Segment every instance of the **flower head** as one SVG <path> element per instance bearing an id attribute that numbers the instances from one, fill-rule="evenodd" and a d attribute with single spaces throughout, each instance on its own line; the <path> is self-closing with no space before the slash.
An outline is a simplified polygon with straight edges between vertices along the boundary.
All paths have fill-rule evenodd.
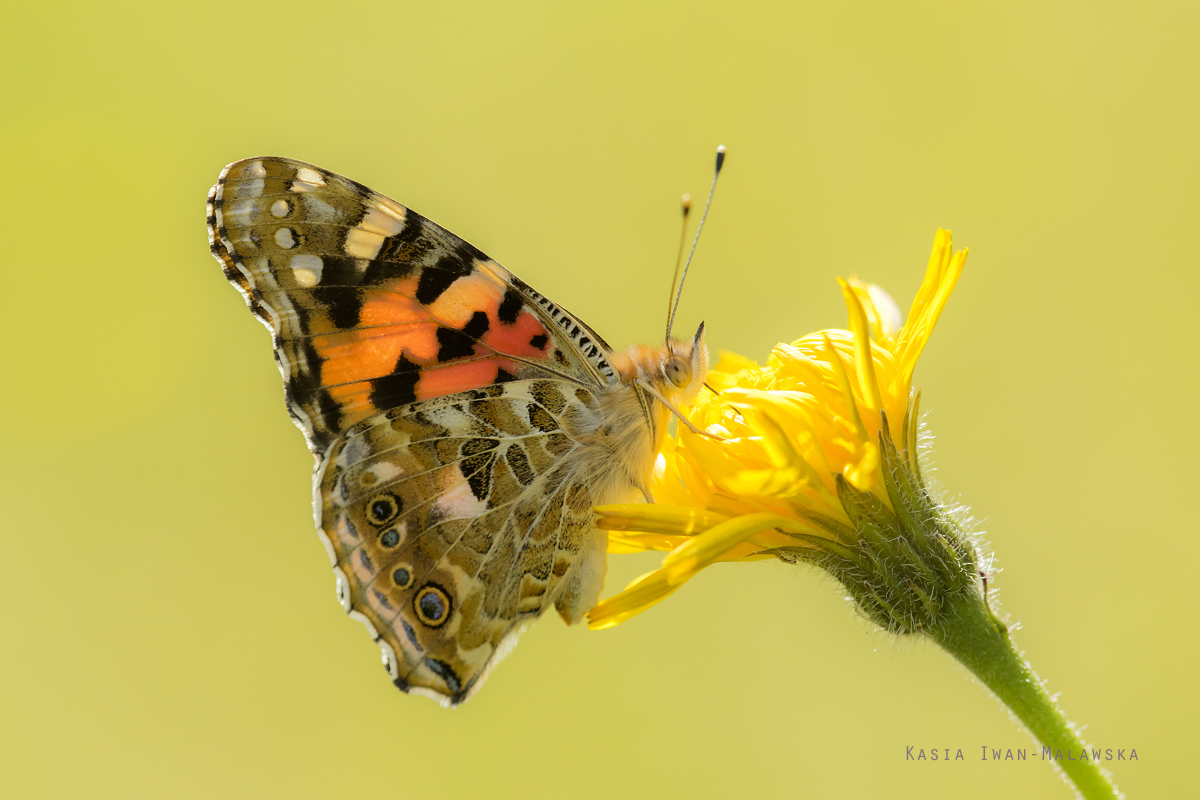
<path id="1" fill-rule="evenodd" d="M 839 281 L 849 314 L 849 330 L 824 330 L 775 347 L 764 366 L 725 352 L 707 380 L 718 392 L 702 394 L 690 414 L 691 421 L 708 435 L 695 434 L 683 427 L 663 444 L 652 488 L 656 503 L 598 507 L 598 526 L 609 531 L 610 552 L 669 550 L 660 569 L 639 578 L 622 592 L 603 601 L 588 614 L 592 629 L 616 625 L 662 600 L 706 566 L 719 561 L 767 558 L 818 563 L 844 582 L 869 616 L 895 631 L 914 629 L 926 624 L 941 587 L 961 588 L 967 572 L 974 573 L 974 549 L 924 489 L 916 454 L 916 394 L 911 387 L 914 367 L 961 273 L 968 252 L 953 252 L 950 232 L 939 229 L 921 288 L 903 325 L 898 307 L 881 288 L 852 279 Z"/>

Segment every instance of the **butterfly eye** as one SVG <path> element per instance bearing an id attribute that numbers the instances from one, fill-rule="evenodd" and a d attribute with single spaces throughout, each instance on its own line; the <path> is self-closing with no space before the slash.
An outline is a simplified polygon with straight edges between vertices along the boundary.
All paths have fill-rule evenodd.
<path id="1" fill-rule="evenodd" d="M 679 356 L 672 356 L 665 362 L 663 367 L 664 373 L 668 380 L 676 387 L 681 389 L 686 387 L 690 381 L 691 377 L 691 371 L 690 364 Z"/>
<path id="2" fill-rule="evenodd" d="M 400 513 L 402 506 L 400 499 L 395 494 L 388 493 L 376 496 L 369 501 L 366 507 L 365 512 L 368 521 L 374 525 L 379 526 L 386 525 Z"/>
<path id="3" fill-rule="evenodd" d="M 431 583 L 423 587 L 414 598 L 414 606 L 419 620 L 424 624 L 431 627 L 440 627 L 450 617 L 451 602 L 446 593 L 439 587 Z"/>
<path id="4" fill-rule="evenodd" d="M 408 588 L 412 581 L 411 571 L 404 565 L 395 569 L 393 573 L 393 580 L 398 588 Z"/>

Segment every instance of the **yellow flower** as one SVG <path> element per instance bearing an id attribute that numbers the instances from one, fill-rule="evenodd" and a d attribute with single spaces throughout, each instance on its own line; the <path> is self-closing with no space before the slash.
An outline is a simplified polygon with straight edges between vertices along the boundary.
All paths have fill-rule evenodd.
<path id="1" fill-rule="evenodd" d="M 949 232 L 939 230 L 923 283 L 903 326 L 896 306 L 882 289 L 853 280 L 840 281 L 850 320 L 849 330 L 824 330 L 774 348 L 764 367 L 727 353 L 709 374 L 709 384 L 718 391 L 698 401 L 689 417 L 702 434 L 683 427 L 662 447 L 652 488 L 656 503 L 598 507 L 598 526 L 609 531 L 610 552 L 669 550 L 660 567 L 588 612 L 590 628 L 613 627 L 664 599 L 707 566 L 718 561 L 772 558 L 822 567 L 841 582 L 864 615 L 891 633 L 926 636 L 963 664 L 1008 707 L 1048 750 L 1067 751 L 1085 746 L 1011 641 L 1008 626 L 991 611 L 978 547 L 923 484 L 917 456 L 918 393 L 911 388 L 914 367 L 962 271 L 967 251 L 953 252 Z M 1057 762 L 1084 798 L 1119 796 L 1107 775 L 1086 759 Z"/>
<path id="2" fill-rule="evenodd" d="M 905 631 L 927 625 L 941 587 L 963 588 L 966 572 L 974 576 L 974 549 L 923 490 L 916 453 L 916 393 L 911 389 L 914 367 L 961 273 L 968 251 L 953 252 L 950 232 L 938 230 L 923 283 L 902 326 L 898 307 L 881 288 L 852 279 L 839 281 L 849 313 L 849 330 L 824 330 L 775 347 L 764 366 L 725 352 L 707 380 L 719 394 L 705 393 L 690 413 L 692 422 L 712 436 L 696 435 L 682 426 L 661 450 L 652 489 L 656 503 L 611 505 L 597 508 L 598 526 L 609 531 L 610 553 L 669 550 L 660 569 L 639 578 L 622 592 L 601 602 L 588 615 L 591 629 L 611 627 L 661 601 L 705 567 L 718 561 L 767 558 L 818 563 L 844 582 L 868 615 L 891 629 Z M 907 572 L 891 567 L 899 561 L 909 565 Z"/>

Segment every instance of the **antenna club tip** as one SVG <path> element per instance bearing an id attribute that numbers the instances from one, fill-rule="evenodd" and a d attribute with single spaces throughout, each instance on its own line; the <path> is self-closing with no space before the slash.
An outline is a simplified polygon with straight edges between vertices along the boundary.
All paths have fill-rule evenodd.
<path id="1" fill-rule="evenodd" d="M 723 145 L 719 145 L 717 149 L 716 160 L 716 171 L 719 173 L 723 165 L 726 153 L 726 147 Z"/>
<path id="2" fill-rule="evenodd" d="M 681 198 L 681 205 L 684 213 L 687 214 L 691 207 L 692 203 L 692 199 L 690 193 L 684 193 Z"/>

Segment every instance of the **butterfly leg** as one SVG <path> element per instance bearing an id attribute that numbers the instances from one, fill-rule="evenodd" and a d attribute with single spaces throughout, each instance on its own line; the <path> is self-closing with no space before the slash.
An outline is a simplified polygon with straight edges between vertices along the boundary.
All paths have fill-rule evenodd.
<path id="1" fill-rule="evenodd" d="M 672 412 L 688 430 L 695 434 L 703 436 L 719 441 L 730 441 L 727 437 L 709 433 L 699 428 L 686 417 L 683 412 L 668 400 L 651 385 L 647 382 L 638 379 L 637 385 L 647 392 Z"/>

